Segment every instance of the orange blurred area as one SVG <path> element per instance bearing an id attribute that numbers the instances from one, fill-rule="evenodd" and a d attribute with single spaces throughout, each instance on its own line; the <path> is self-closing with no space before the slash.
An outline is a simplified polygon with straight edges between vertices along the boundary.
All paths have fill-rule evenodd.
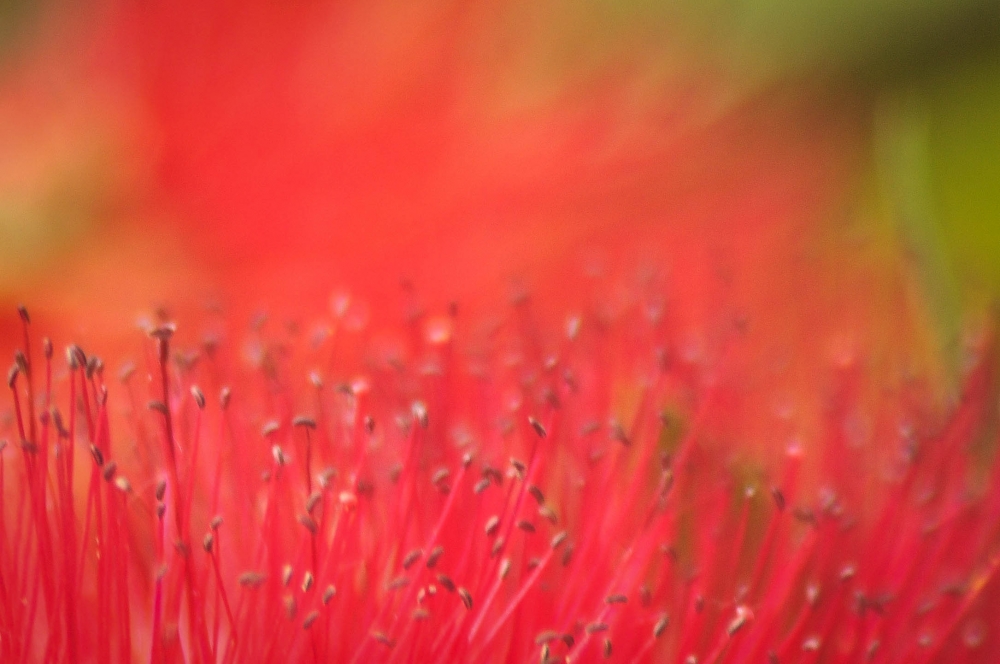
<path id="1" fill-rule="evenodd" d="M 822 399 L 814 387 L 836 358 L 865 358 L 871 372 L 896 377 L 932 346 L 919 293 L 914 290 L 896 237 L 848 203 L 861 185 L 856 173 L 865 157 L 861 101 L 818 85 L 791 82 L 755 89 L 733 79 L 685 43 L 683 34 L 621 35 L 553 6 L 511 3 L 427 3 L 400 9 L 392 3 L 283 4 L 193 3 L 188 6 L 112 3 L 88 10 L 52 6 L 4 63 L 0 100 L 2 228 L 0 299 L 7 304 L 0 331 L 5 349 L 17 343 L 15 303 L 27 303 L 39 329 L 111 355 L 136 343 L 135 317 L 163 305 L 182 322 L 198 321 L 206 302 L 221 302 L 238 322 L 265 308 L 280 317 L 312 316 L 327 309 L 331 292 L 347 292 L 364 303 L 372 327 L 397 325 L 412 293 L 425 309 L 442 313 L 453 301 L 474 321 L 503 310 L 512 285 L 529 289 L 541 315 L 554 323 L 622 276 L 630 278 L 650 267 L 667 276 L 669 305 L 693 337 L 717 335 L 728 319 L 746 321 L 751 339 L 747 356 L 769 412 Z M 604 286 L 586 274 L 608 273 Z"/>

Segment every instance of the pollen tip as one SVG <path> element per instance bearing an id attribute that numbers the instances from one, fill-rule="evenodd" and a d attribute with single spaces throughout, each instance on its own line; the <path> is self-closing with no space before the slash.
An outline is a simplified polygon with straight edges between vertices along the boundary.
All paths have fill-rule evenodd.
<path id="1" fill-rule="evenodd" d="M 165 323 L 158 326 L 153 327 L 147 331 L 149 336 L 163 342 L 168 342 L 177 330 L 175 323 Z"/>
<path id="2" fill-rule="evenodd" d="M 167 406 L 164 402 L 157 400 L 150 400 L 147 404 L 147 409 L 152 411 L 156 411 L 165 416 L 169 416 L 169 411 Z"/>
<path id="3" fill-rule="evenodd" d="M 510 460 L 511 465 L 515 471 L 519 479 L 523 480 L 526 476 L 527 468 L 526 464 L 518 459 L 512 457 Z"/>
<path id="4" fill-rule="evenodd" d="M 450 577 L 444 574 L 438 574 L 436 578 L 439 584 L 449 592 L 454 593 L 458 588 Z"/>
<path id="5" fill-rule="evenodd" d="M 198 386 L 192 385 L 190 389 L 190 392 L 196 404 L 200 410 L 204 410 L 206 406 L 206 399 L 204 394 Z"/>
<path id="6" fill-rule="evenodd" d="M 309 630 L 319 617 L 319 610 L 313 610 L 304 617 L 303 621 L 302 626 L 304 630 Z"/>
<path id="7" fill-rule="evenodd" d="M 427 429 L 429 425 L 429 418 L 426 404 L 421 401 L 415 401 L 411 406 L 411 413 L 414 419 L 423 429 Z"/>
<path id="8" fill-rule="evenodd" d="M 254 571 L 248 571 L 239 575 L 237 580 L 240 586 L 249 589 L 258 589 L 265 583 L 266 577 L 261 573 Z"/>
<path id="9" fill-rule="evenodd" d="M 299 523 L 309 531 L 311 535 L 315 536 L 318 532 L 318 525 L 315 519 L 307 513 L 299 515 L 298 519 Z"/>
<path id="10" fill-rule="evenodd" d="M 402 566 L 404 570 L 407 570 L 415 564 L 423 554 L 422 549 L 416 548 L 407 553 L 402 560 Z"/>
<path id="11" fill-rule="evenodd" d="M 784 511 L 786 505 L 786 501 L 783 492 L 777 487 L 772 487 L 771 492 L 776 506 L 779 511 Z"/>
<path id="12" fill-rule="evenodd" d="M 386 587 L 387 590 L 390 591 L 398 590 L 405 587 L 409 585 L 410 581 L 408 577 L 404 575 L 400 575 L 389 582 Z"/>
<path id="13" fill-rule="evenodd" d="M 428 569 L 433 569 L 436 565 L 439 560 L 444 553 L 444 547 L 439 545 L 434 547 L 430 552 L 428 556 L 425 564 Z"/>
<path id="14" fill-rule="evenodd" d="M 742 605 L 736 606 L 735 615 L 727 626 L 726 631 L 729 637 L 732 637 L 750 621 L 753 619 L 753 614 L 749 607 Z"/>
<path id="15" fill-rule="evenodd" d="M 654 626 L 653 631 L 653 636 L 658 639 L 663 633 L 669 625 L 669 617 L 667 614 L 663 614 L 657 621 Z"/>
<path id="16" fill-rule="evenodd" d="M 311 417 L 303 415 L 298 415 L 292 421 L 293 427 L 299 427 L 314 430 L 317 428 L 316 420 Z"/>
<path id="17" fill-rule="evenodd" d="M 528 486 L 528 491 L 540 506 L 545 504 L 545 498 L 543 493 L 539 487 L 533 484 Z"/>

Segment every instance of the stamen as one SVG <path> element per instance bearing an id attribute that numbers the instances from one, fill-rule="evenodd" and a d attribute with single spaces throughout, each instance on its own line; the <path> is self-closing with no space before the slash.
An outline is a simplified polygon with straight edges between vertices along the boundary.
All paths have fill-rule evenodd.
<path id="1" fill-rule="evenodd" d="M 412 550 L 403 558 L 402 564 L 403 570 L 408 570 L 419 560 L 423 553 L 421 549 L 417 548 Z"/>
<path id="2" fill-rule="evenodd" d="M 438 561 L 444 553 L 444 547 L 439 545 L 433 548 L 430 552 L 427 558 L 426 563 L 426 567 L 429 569 L 433 569 L 436 565 Z"/>

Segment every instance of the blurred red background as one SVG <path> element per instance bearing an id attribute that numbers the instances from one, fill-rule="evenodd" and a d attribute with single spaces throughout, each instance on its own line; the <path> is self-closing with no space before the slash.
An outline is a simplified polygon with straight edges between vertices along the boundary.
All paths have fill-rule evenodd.
<path id="1" fill-rule="evenodd" d="M 513 287 L 527 287 L 544 312 L 560 319 L 591 291 L 584 276 L 597 265 L 613 274 L 634 274 L 651 265 L 670 278 L 670 305 L 694 336 L 734 316 L 750 321 L 754 359 L 765 373 L 781 368 L 790 394 L 810 394 L 831 361 L 865 350 L 871 371 L 894 377 L 938 341 L 897 229 L 885 220 L 867 189 L 871 99 L 827 70 L 800 76 L 743 77 L 668 15 L 647 24 L 603 10 L 522 3 L 418 3 L 404 8 L 385 2 L 136 4 L 112 2 L 83 8 L 51 4 L 31 14 L 2 59 L 0 178 L 7 196 L 0 294 L 11 314 L 3 319 L 4 346 L 13 345 L 14 304 L 25 301 L 43 326 L 108 354 L 135 335 L 135 316 L 162 305 L 191 321 L 208 301 L 220 301 L 241 321 L 263 307 L 285 318 L 325 309 L 332 292 L 351 292 L 375 327 L 400 321 L 411 293 L 430 310 L 442 311 L 453 301 L 472 319 L 498 311 Z"/>

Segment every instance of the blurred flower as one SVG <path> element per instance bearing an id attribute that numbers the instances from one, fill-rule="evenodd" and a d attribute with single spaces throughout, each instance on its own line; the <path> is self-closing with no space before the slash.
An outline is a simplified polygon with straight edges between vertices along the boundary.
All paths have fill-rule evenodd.
<path id="1" fill-rule="evenodd" d="M 0 317 L 0 348 L 14 352 L 10 410 L 0 410 L 0 649 L 4 659 L 127 660 L 581 661 L 986 661 L 997 646 L 998 481 L 993 343 L 963 328 L 929 190 L 921 105 L 883 81 L 916 69 L 902 33 L 940 8 L 929 0 L 904 21 L 893 8 L 873 10 L 864 32 L 836 29 L 804 51 L 793 11 L 773 44 L 755 32 L 772 7 L 692 33 L 674 18 L 698 8 L 518 3 L 347 3 L 46 6 L 26 12 L 0 72 L 0 299 L 31 302 L 36 324 Z M 849 24 L 869 10 L 816 2 L 804 16 Z M 140 346 L 130 323 L 137 309 L 150 340 Z M 972 1 L 950 11 L 961 26 L 979 5 Z M 694 43 L 733 28 L 744 38 Z M 839 82 L 868 68 L 865 86 Z M 741 64 L 718 57 L 732 44 Z M 56 338 L 38 345 L 39 327 Z"/>

